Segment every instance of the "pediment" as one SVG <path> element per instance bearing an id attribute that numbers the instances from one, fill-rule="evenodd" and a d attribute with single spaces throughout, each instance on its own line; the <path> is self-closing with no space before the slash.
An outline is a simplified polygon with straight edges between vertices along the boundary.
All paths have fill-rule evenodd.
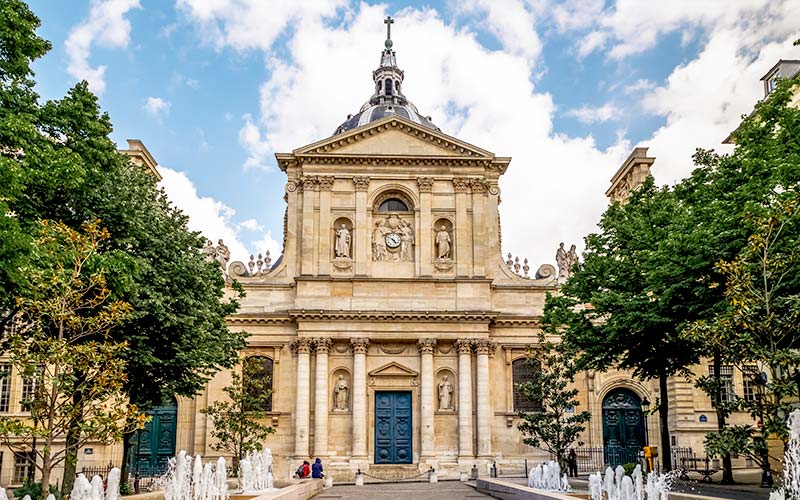
<path id="1" fill-rule="evenodd" d="M 374 377 L 415 377 L 419 375 L 419 373 L 395 362 L 391 362 L 389 363 L 370 372 L 369 371 L 369 376 Z"/>
<path id="2" fill-rule="evenodd" d="M 440 132 L 420 125 L 410 120 L 397 116 L 389 116 L 342 134 L 336 135 L 298 149 L 293 152 L 295 156 L 318 155 L 371 156 L 412 156 L 481 159 L 495 159 L 494 154 Z"/>

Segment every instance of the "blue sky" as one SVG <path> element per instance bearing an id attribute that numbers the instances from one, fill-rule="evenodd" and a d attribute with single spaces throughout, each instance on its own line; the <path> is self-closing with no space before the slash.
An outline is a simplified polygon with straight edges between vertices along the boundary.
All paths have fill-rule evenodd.
<path id="1" fill-rule="evenodd" d="M 126 138 L 141 138 L 160 164 L 167 194 L 190 215 L 192 226 L 213 239 L 224 237 L 238 259 L 269 248 L 277 256 L 281 239 L 284 175 L 274 167 L 274 152 L 286 152 L 329 135 L 348 113 L 354 113 L 372 91 L 371 71 L 378 63 L 384 37 L 384 15 L 397 18 L 392 30 L 399 64 L 406 72 L 406 95 L 444 131 L 514 160 L 502 184 L 504 249 L 530 258 L 535 265 L 550 261 L 559 241 L 577 242 L 593 228 L 606 203 L 603 195 L 615 170 L 635 145 L 646 145 L 657 159 L 654 171 L 658 182 L 671 183 L 691 172 L 690 156 L 696 147 L 719 147 L 719 143 L 761 96 L 760 76 L 780 58 L 799 58 L 800 51 L 790 43 L 800 35 L 790 20 L 800 18 L 800 2 L 752 0 L 691 2 L 503 0 L 361 3 L 344 0 L 291 2 L 252 0 L 97 0 L 88 2 L 39 0 L 30 3 L 43 22 L 40 34 L 53 42 L 53 50 L 35 65 L 39 94 L 46 99 L 60 98 L 79 79 L 87 79 L 114 123 L 113 139 L 122 147 Z"/>

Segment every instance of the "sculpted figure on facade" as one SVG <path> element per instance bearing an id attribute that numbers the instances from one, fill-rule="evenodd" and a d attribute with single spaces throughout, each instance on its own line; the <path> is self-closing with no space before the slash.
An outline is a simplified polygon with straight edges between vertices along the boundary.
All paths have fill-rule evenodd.
<path id="1" fill-rule="evenodd" d="M 567 252 L 564 247 L 564 243 L 561 242 L 557 251 L 555 258 L 557 263 L 558 271 L 558 275 L 559 279 L 565 279 L 568 275 L 568 257 Z"/>
<path id="2" fill-rule="evenodd" d="M 444 375 L 438 386 L 439 408 L 440 411 L 448 411 L 453 410 L 452 396 L 454 391 L 453 384 L 448 380 L 448 376 Z"/>
<path id="3" fill-rule="evenodd" d="M 334 411 L 349 411 L 349 386 L 343 375 L 340 374 L 337 382 L 334 387 Z"/>
<path id="4" fill-rule="evenodd" d="M 230 252 L 227 246 L 224 244 L 222 239 L 218 239 L 218 245 L 215 251 L 215 256 L 221 267 L 224 273 L 227 271 L 228 263 L 230 259 Z"/>
<path id="5" fill-rule="evenodd" d="M 414 260 L 414 253 L 413 248 L 415 243 L 415 239 L 413 227 L 410 222 L 400 218 L 397 214 L 392 214 L 384 219 L 376 221 L 372 236 L 373 260 L 375 261 L 398 262 L 402 261 L 409 262 Z"/>
<path id="6" fill-rule="evenodd" d="M 216 261 L 216 250 L 211 240 L 207 240 L 206 244 L 201 251 L 206 261 L 211 262 Z"/>
<path id="7" fill-rule="evenodd" d="M 437 258 L 441 260 L 450 259 L 451 257 L 451 238 L 449 233 L 445 225 L 442 225 L 436 236 Z"/>
<path id="8" fill-rule="evenodd" d="M 335 258 L 350 258 L 351 254 L 350 252 L 352 239 L 351 234 L 344 223 L 340 227 L 336 232 L 335 251 Z"/>
<path id="9" fill-rule="evenodd" d="M 569 276 L 574 265 L 578 262 L 578 258 L 576 250 L 576 244 L 572 244 L 569 251 L 567 254 L 567 275 Z"/>

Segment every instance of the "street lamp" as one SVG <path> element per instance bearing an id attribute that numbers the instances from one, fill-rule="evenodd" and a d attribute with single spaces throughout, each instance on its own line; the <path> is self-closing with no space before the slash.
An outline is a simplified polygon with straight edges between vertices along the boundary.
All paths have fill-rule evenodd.
<path id="1" fill-rule="evenodd" d="M 760 438 L 761 442 L 760 450 L 762 465 L 762 475 L 760 487 L 765 488 L 771 488 L 773 485 L 773 480 L 771 475 L 769 459 L 769 453 L 767 440 L 768 436 L 765 435 L 764 424 L 764 408 L 765 390 L 768 379 L 766 372 L 761 372 L 754 377 L 754 382 L 757 389 L 758 410 L 760 422 L 759 422 L 761 434 Z"/>
<path id="2" fill-rule="evenodd" d="M 644 414 L 644 435 L 645 445 L 649 445 L 648 432 L 648 424 L 649 408 L 651 403 L 646 396 L 641 403 L 641 407 Z"/>

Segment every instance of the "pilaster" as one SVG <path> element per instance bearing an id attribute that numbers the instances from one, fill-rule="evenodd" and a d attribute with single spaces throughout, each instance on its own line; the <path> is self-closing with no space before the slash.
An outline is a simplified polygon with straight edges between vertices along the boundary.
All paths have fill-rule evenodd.
<path id="1" fill-rule="evenodd" d="M 434 446 L 435 432 L 434 407 L 435 401 L 434 390 L 433 367 L 433 353 L 438 340 L 430 338 L 426 338 L 418 340 L 417 345 L 421 358 L 421 367 L 420 374 L 421 384 L 420 391 L 421 401 L 420 416 L 421 420 L 420 435 L 421 450 L 420 455 L 421 458 L 433 458 L 435 450 Z"/>
<path id="2" fill-rule="evenodd" d="M 350 345 L 354 355 L 353 366 L 353 396 L 352 415 L 353 419 L 352 436 L 353 441 L 352 448 L 352 458 L 357 459 L 367 459 L 367 454 L 366 391 L 366 355 L 369 345 L 369 339 L 365 338 L 351 338 Z"/>
<path id="3" fill-rule="evenodd" d="M 356 213 L 354 230 L 355 236 L 355 275 L 366 275 L 367 271 L 367 250 L 369 242 L 369 236 L 371 233 L 367 220 L 367 193 L 370 181 L 369 177 L 358 176 L 353 178 L 355 191 Z"/>

